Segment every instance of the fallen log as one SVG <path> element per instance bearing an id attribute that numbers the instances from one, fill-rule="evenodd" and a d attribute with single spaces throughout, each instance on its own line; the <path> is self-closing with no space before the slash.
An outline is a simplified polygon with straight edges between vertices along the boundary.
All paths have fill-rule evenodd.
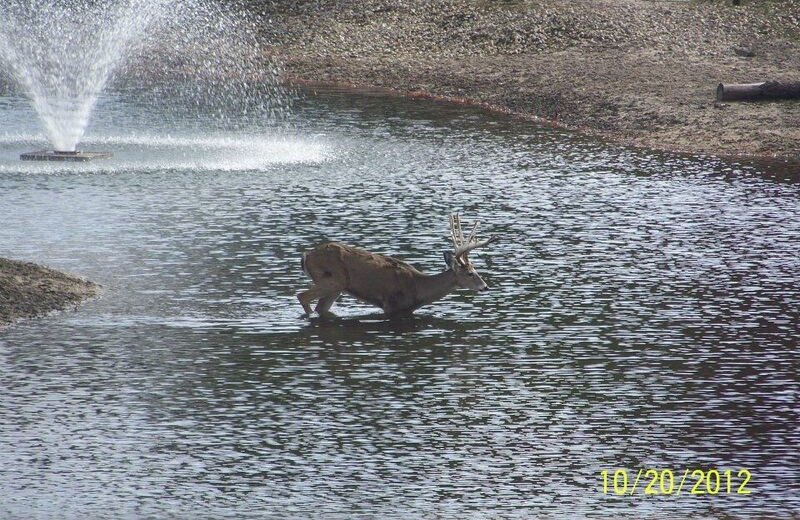
<path id="1" fill-rule="evenodd" d="M 719 84 L 716 91 L 716 97 L 717 101 L 749 101 L 768 100 L 791 99 L 800 99 L 800 81 L 794 82 L 767 81 L 767 82 L 744 84 Z"/>

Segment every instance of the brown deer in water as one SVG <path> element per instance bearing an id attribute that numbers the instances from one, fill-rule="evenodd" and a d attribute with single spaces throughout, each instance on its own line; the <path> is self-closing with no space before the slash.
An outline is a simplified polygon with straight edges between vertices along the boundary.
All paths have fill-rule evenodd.
<path id="1" fill-rule="evenodd" d="M 306 314 L 311 315 L 310 302 L 319 300 L 315 308 L 320 315 L 327 314 L 333 304 L 344 291 L 358 299 L 381 308 L 387 316 L 410 314 L 418 308 L 433 302 L 460 288 L 480 291 L 488 288 L 469 260 L 468 253 L 474 249 L 485 246 L 493 241 L 494 237 L 481 241 L 474 240 L 478 225 L 477 221 L 465 242 L 458 215 L 450 215 L 450 230 L 455 250 L 446 252 L 444 256 L 448 269 L 438 274 L 428 275 L 397 259 L 387 256 L 372 253 L 336 242 L 324 243 L 305 253 L 302 258 L 302 269 L 313 281 L 313 286 L 297 295 Z"/>

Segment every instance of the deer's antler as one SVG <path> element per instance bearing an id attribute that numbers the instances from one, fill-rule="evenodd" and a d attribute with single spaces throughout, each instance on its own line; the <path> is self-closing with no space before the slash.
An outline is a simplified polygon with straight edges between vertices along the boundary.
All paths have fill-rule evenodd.
<path id="1" fill-rule="evenodd" d="M 463 263 L 469 264 L 468 254 L 471 250 L 488 245 L 497 238 L 491 237 L 485 240 L 480 241 L 476 241 L 475 238 L 479 225 L 478 220 L 474 225 L 472 230 L 467 240 L 465 242 L 458 214 L 453 214 L 449 216 L 450 224 L 450 231 L 454 246 L 454 258 L 461 259 Z"/>
<path id="2" fill-rule="evenodd" d="M 496 237 L 493 236 L 485 240 L 480 241 L 476 241 L 469 243 L 463 245 L 456 249 L 454 254 L 456 258 L 460 258 L 466 263 L 468 263 L 468 253 L 472 250 L 478 248 L 483 247 L 495 241 Z"/>
<path id="3" fill-rule="evenodd" d="M 457 249 L 464 241 L 463 237 L 463 233 L 461 228 L 460 219 L 458 214 L 451 214 L 449 217 L 450 229 L 451 237 L 454 245 L 454 249 Z"/>

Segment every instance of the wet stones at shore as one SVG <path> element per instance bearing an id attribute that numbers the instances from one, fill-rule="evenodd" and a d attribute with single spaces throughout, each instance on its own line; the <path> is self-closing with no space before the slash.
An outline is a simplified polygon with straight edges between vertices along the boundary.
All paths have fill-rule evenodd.
<path id="1" fill-rule="evenodd" d="M 800 69 L 800 3 L 789 0 L 746 0 L 734 7 L 729 0 L 692 0 L 669 2 L 638 0 L 506 0 L 491 2 L 464 0 L 379 0 L 367 3 L 350 0 L 302 0 L 262 3 L 253 1 L 260 15 L 265 52 L 283 63 L 287 77 L 303 81 L 341 83 L 409 91 L 421 90 L 435 95 L 476 100 L 515 114 L 540 118 L 626 144 L 669 150 L 714 154 L 795 157 L 800 143 L 800 105 L 792 102 L 762 106 L 738 106 L 731 110 L 704 110 L 714 106 L 715 88 L 720 82 L 743 83 L 769 78 L 786 81 Z M 755 55 L 746 57 L 735 50 L 745 48 Z"/>
<path id="2" fill-rule="evenodd" d="M 101 287 L 92 282 L 29 262 L 23 262 L 0 258 L 0 328 L 20 319 L 30 318 L 43 315 L 53 311 L 65 309 L 83 300 L 97 295 Z"/>

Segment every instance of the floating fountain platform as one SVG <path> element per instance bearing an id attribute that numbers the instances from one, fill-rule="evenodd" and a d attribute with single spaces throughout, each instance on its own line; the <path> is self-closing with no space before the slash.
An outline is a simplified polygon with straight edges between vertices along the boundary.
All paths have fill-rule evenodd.
<path id="1" fill-rule="evenodd" d="M 20 155 L 20 159 L 26 161 L 62 161 L 85 162 L 93 160 L 110 158 L 113 154 L 109 152 L 95 152 L 73 151 L 37 151 L 35 152 L 24 153 Z"/>

